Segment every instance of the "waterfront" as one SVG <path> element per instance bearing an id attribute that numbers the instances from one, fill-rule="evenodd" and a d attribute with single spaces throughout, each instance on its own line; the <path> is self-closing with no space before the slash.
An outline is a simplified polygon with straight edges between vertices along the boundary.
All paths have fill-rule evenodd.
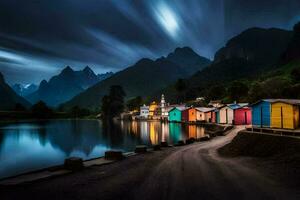
<path id="1" fill-rule="evenodd" d="M 188 138 L 199 138 L 205 136 L 205 130 L 203 127 L 194 125 L 185 125 L 177 123 L 162 123 L 157 121 L 145 122 L 140 122 L 118 121 L 106 126 L 100 120 L 49 120 L 51 121 L 27 122 L 23 122 L 4 124 L 0 125 L 0 178 L 11 176 L 26 172 L 56 165 L 62 164 L 65 158 L 73 156 L 78 156 L 84 159 L 89 159 L 103 156 L 105 151 L 113 149 L 116 150 L 121 150 L 125 152 L 134 150 L 135 146 L 139 144 L 144 144 L 148 146 L 158 144 L 162 141 L 166 141 L 170 144 L 175 144 L 180 140 L 184 140 Z"/>

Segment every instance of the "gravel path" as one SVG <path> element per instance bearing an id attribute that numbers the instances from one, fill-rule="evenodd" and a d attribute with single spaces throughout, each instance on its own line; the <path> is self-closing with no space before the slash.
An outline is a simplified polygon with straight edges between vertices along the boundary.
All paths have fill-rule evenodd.
<path id="1" fill-rule="evenodd" d="M 0 188 L 1 199 L 70 199 L 168 199 L 172 200 L 181 199 L 300 199 L 299 190 L 290 188 L 285 184 L 274 179 L 255 167 L 255 160 L 243 158 L 234 159 L 220 157 L 217 153 L 218 148 L 230 142 L 237 132 L 244 127 L 237 127 L 224 137 L 217 137 L 208 142 L 196 143 L 188 146 L 164 149 L 163 151 L 155 152 L 131 157 L 123 161 L 109 165 L 101 166 L 96 166 L 86 169 L 81 172 L 21 186 L 5 187 Z"/>

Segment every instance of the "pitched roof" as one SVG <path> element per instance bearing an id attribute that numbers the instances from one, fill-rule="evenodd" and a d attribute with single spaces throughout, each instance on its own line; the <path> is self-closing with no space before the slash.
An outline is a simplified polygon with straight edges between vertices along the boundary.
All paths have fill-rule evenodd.
<path id="1" fill-rule="evenodd" d="M 196 107 L 195 109 L 201 112 L 205 112 L 203 113 L 214 111 L 215 109 L 216 108 L 204 107 Z"/>
<path id="2" fill-rule="evenodd" d="M 175 109 L 180 110 L 178 111 L 183 111 L 189 108 L 187 107 L 174 107 L 167 112 L 170 112 Z"/>
<path id="3" fill-rule="evenodd" d="M 263 101 L 267 102 L 272 103 L 280 102 L 294 105 L 300 105 L 300 100 L 298 99 L 264 99 L 260 100 L 250 105 L 252 106 L 257 104 Z"/>

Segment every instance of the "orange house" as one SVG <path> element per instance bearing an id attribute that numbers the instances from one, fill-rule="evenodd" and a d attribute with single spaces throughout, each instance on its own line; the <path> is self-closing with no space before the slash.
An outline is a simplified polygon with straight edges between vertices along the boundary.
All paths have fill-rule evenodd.
<path id="1" fill-rule="evenodd" d="M 190 108 L 188 111 L 189 118 L 188 116 L 189 123 L 190 122 L 196 122 L 197 115 L 196 114 L 196 109 L 194 108 Z"/>

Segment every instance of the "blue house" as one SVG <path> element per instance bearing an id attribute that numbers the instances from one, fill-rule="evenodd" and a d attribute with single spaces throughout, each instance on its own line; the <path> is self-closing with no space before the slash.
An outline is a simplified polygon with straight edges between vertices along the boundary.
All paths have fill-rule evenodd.
<path id="1" fill-rule="evenodd" d="M 276 100 L 270 99 L 264 99 L 252 104 L 252 124 L 253 126 L 264 127 L 270 127 L 271 121 L 271 103 Z"/>

